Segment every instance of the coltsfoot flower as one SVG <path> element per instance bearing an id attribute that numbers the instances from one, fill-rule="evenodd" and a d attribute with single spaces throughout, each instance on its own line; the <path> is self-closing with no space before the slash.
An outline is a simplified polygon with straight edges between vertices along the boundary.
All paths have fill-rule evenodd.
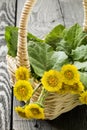
<path id="1" fill-rule="evenodd" d="M 83 85 L 79 80 L 79 82 L 72 85 L 64 84 L 63 82 L 61 89 L 57 92 L 62 94 L 66 93 L 77 94 L 81 94 L 84 90 L 84 86 Z"/>
<path id="2" fill-rule="evenodd" d="M 79 74 L 77 69 L 74 65 L 66 64 L 68 65 L 64 65 L 61 70 L 61 72 L 63 80 L 64 83 L 69 85 L 73 85 L 73 84 L 78 82 L 79 80 L 80 82 L 80 74 Z"/>
<path id="3" fill-rule="evenodd" d="M 33 89 L 31 85 L 28 81 L 22 80 L 20 80 L 16 82 L 14 86 L 14 96 L 20 101 L 26 101 L 30 99 L 33 93 Z"/>
<path id="4" fill-rule="evenodd" d="M 74 84 L 70 86 L 70 92 L 73 94 L 80 94 L 84 91 L 84 87 L 82 83 L 79 81 L 79 82 Z"/>
<path id="5" fill-rule="evenodd" d="M 80 96 L 80 98 L 79 98 L 82 104 L 86 104 L 87 106 L 87 91 L 83 92 Z"/>
<path id="6" fill-rule="evenodd" d="M 63 82 L 61 74 L 59 74 L 61 73 L 55 70 L 50 70 L 46 72 L 45 72 L 41 80 L 43 86 L 47 91 L 52 92 L 56 92 L 60 89 L 62 85 L 62 80 Z"/>
<path id="7" fill-rule="evenodd" d="M 15 110 L 19 116 L 23 118 L 27 118 L 25 111 L 25 109 L 19 106 L 14 108 L 16 109 Z"/>
<path id="8" fill-rule="evenodd" d="M 27 105 L 25 108 L 25 110 L 27 118 L 30 117 L 34 119 L 44 119 L 45 118 L 44 113 L 44 108 L 43 108 L 39 105 L 35 103 L 34 103 Z"/>
<path id="9" fill-rule="evenodd" d="M 15 75 L 17 80 L 29 80 L 30 74 L 29 70 L 27 68 L 23 67 L 20 67 L 16 70 Z"/>

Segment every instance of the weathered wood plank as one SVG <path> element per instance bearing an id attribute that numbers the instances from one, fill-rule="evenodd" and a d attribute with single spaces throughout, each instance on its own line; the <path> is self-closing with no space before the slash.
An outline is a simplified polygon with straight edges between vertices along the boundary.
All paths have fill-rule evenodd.
<path id="1" fill-rule="evenodd" d="M 15 23 L 15 0 L 14 1 L 12 0 L 7 1 L 9 0 L 1 0 L 0 3 L 0 45 L 1 45 L 5 44 L 4 37 L 4 32 L 5 26 L 10 25 L 14 25 Z"/>
<path id="2" fill-rule="evenodd" d="M 10 128 L 10 123 L 11 107 L 11 88 L 10 88 L 11 86 L 9 80 L 9 75 L 7 70 L 6 59 L 7 49 L 6 44 L 4 38 L 5 27 L 8 25 L 14 25 L 15 21 L 15 4 L 16 0 L 12 1 L 14 0 L 0 0 L 0 130 L 9 130 Z"/>
<path id="3" fill-rule="evenodd" d="M 15 130 L 19 129 L 17 130 L 58 130 L 58 127 L 57 129 L 53 127 L 50 125 L 49 124 L 47 121 L 40 121 L 36 123 L 36 121 L 32 121 L 24 120 L 26 121 L 21 120 L 21 123 L 19 120 L 14 122 L 16 123 Z"/>
<path id="4" fill-rule="evenodd" d="M 63 21 L 59 5 L 58 0 L 52 1 L 54 0 L 43 0 L 45 1 L 41 0 L 37 0 L 36 6 L 34 8 L 30 17 L 30 19 L 28 27 L 29 32 L 30 32 L 37 36 L 41 38 L 43 38 L 45 34 L 46 34 L 55 26 L 60 23 L 63 24 Z M 18 0 L 18 6 L 17 21 L 17 25 L 19 25 L 19 21 L 22 9 L 25 2 L 25 0 L 21 0 L 21 3 L 20 0 Z"/>
<path id="5" fill-rule="evenodd" d="M 74 24 L 75 23 L 79 23 L 81 26 L 83 23 L 83 17 L 84 19 L 83 11 L 82 0 L 58 0 L 60 4 L 61 12 L 62 12 L 65 25 L 68 27 Z"/>

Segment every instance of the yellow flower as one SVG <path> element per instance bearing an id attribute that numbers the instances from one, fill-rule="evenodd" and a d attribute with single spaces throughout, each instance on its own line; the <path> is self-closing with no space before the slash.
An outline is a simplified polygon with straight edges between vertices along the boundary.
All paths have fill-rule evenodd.
<path id="1" fill-rule="evenodd" d="M 87 106 L 87 91 L 83 92 L 80 96 L 80 98 L 79 98 L 82 104 L 86 104 Z"/>
<path id="2" fill-rule="evenodd" d="M 43 109 L 40 105 L 34 103 L 27 105 L 25 108 L 25 110 L 27 118 L 30 117 L 34 119 L 44 119 L 45 118 L 44 113 L 44 107 Z"/>
<path id="3" fill-rule="evenodd" d="M 83 85 L 79 80 L 79 82 L 72 85 L 64 84 L 63 82 L 61 89 L 57 92 L 62 94 L 66 93 L 77 94 L 81 94 L 84 90 L 84 86 Z"/>
<path id="4" fill-rule="evenodd" d="M 16 98 L 20 101 L 25 101 L 29 100 L 32 95 L 33 91 L 31 84 L 27 81 L 23 80 L 19 80 L 19 81 L 15 83 L 14 88 L 14 94 Z"/>
<path id="5" fill-rule="evenodd" d="M 78 82 L 80 80 L 80 76 L 77 69 L 74 65 L 66 64 L 68 65 L 64 65 L 61 70 L 61 72 L 63 80 L 64 83 L 69 85 L 73 85 L 73 84 Z"/>
<path id="6" fill-rule="evenodd" d="M 82 83 L 79 81 L 79 82 L 72 85 L 70 85 L 70 92 L 73 94 L 80 94 L 84 91 L 84 87 Z"/>
<path id="7" fill-rule="evenodd" d="M 47 72 L 45 72 L 41 80 L 43 87 L 48 91 L 52 92 L 56 92 L 61 88 L 62 84 L 62 79 L 61 75 L 58 71 L 54 70 L 50 70 Z"/>
<path id="8" fill-rule="evenodd" d="M 28 118 L 26 116 L 25 109 L 19 106 L 15 108 L 15 110 L 18 114 L 19 116 L 23 118 Z"/>
<path id="9" fill-rule="evenodd" d="M 69 93 L 70 89 L 69 91 L 69 85 L 63 83 L 61 89 L 57 92 L 61 94 Z"/>
<path id="10" fill-rule="evenodd" d="M 24 67 L 20 67 L 16 70 L 15 75 L 17 80 L 29 80 L 30 74 L 28 69 Z"/>

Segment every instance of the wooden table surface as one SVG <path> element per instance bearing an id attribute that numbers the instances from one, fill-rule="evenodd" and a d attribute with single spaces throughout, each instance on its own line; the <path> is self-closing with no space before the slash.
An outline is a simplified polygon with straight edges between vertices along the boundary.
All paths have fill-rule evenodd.
<path id="1" fill-rule="evenodd" d="M 11 97 L 11 87 L 7 70 L 6 61 L 6 57 L 7 49 L 6 44 L 4 38 L 4 34 L 5 28 L 7 25 L 18 26 L 20 17 L 21 11 L 25 2 L 25 0 L 0 0 L 0 130 L 13 130 L 11 129 L 20 130 L 87 130 L 87 106 L 83 105 L 84 106 L 79 106 L 68 112 L 63 114 L 54 120 L 53 121 L 49 121 L 33 120 L 32 121 L 21 119 L 13 110 L 13 114 L 11 117 L 12 112 L 10 108 L 12 104 Z M 83 11 L 82 0 L 37 0 L 37 2 L 31 14 L 29 22 L 28 31 L 41 38 L 44 38 L 45 34 L 46 34 L 56 25 L 61 23 L 62 24 L 68 27 L 74 24 L 75 23 L 79 23 L 81 26 L 83 23 Z M 16 107 L 18 103 L 19 102 L 17 102 L 14 97 L 13 103 L 13 109 L 15 105 Z M 10 120 L 12 116 L 13 120 L 13 128 L 10 128 Z"/>

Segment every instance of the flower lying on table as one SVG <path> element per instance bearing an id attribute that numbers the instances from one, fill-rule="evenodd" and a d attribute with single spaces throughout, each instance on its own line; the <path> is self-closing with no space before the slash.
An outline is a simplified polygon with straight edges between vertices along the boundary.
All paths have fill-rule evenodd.
<path id="1" fill-rule="evenodd" d="M 17 100 L 26 102 L 25 103 L 25 105 L 21 107 L 19 106 L 15 108 L 16 112 L 22 117 L 29 119 L 45 119 L 44 110 L 45 112 L 44 104 L 45 106 L 44 102 L 49 93 L 66 94 L 68 93 L 78 95 L 79 99 L 79 101 L 83 104 L 87 104 L 87 43 L 87 33 L 83 31 L 82 27 L 80 25 L 76 24 L 69 28 L 65 28 L 62 24 L 57 26 L 46 36 L 44 40 L 42 40 L 36 37 L 29 33 L 28 33 L 27 37 L 28 45 L 28 50 L 30 65 L 30 70 L 29 70 L 23 66 L 21 66 L 17 69 L 15 73 L 16 81 L 14 87 L 14 94 L 17 99 Z M 8 55 L 15 57 L 17 56 L 17 44 L 18 32 L 18 28 L 14 27 L 7 27 L 6 30 L 5 37 L 7 42 L 8 50 Z M 32 102 L 32 98 L 37 91 L 38 90 L 40 91 L 39 96 L 36 102 Z"/>

